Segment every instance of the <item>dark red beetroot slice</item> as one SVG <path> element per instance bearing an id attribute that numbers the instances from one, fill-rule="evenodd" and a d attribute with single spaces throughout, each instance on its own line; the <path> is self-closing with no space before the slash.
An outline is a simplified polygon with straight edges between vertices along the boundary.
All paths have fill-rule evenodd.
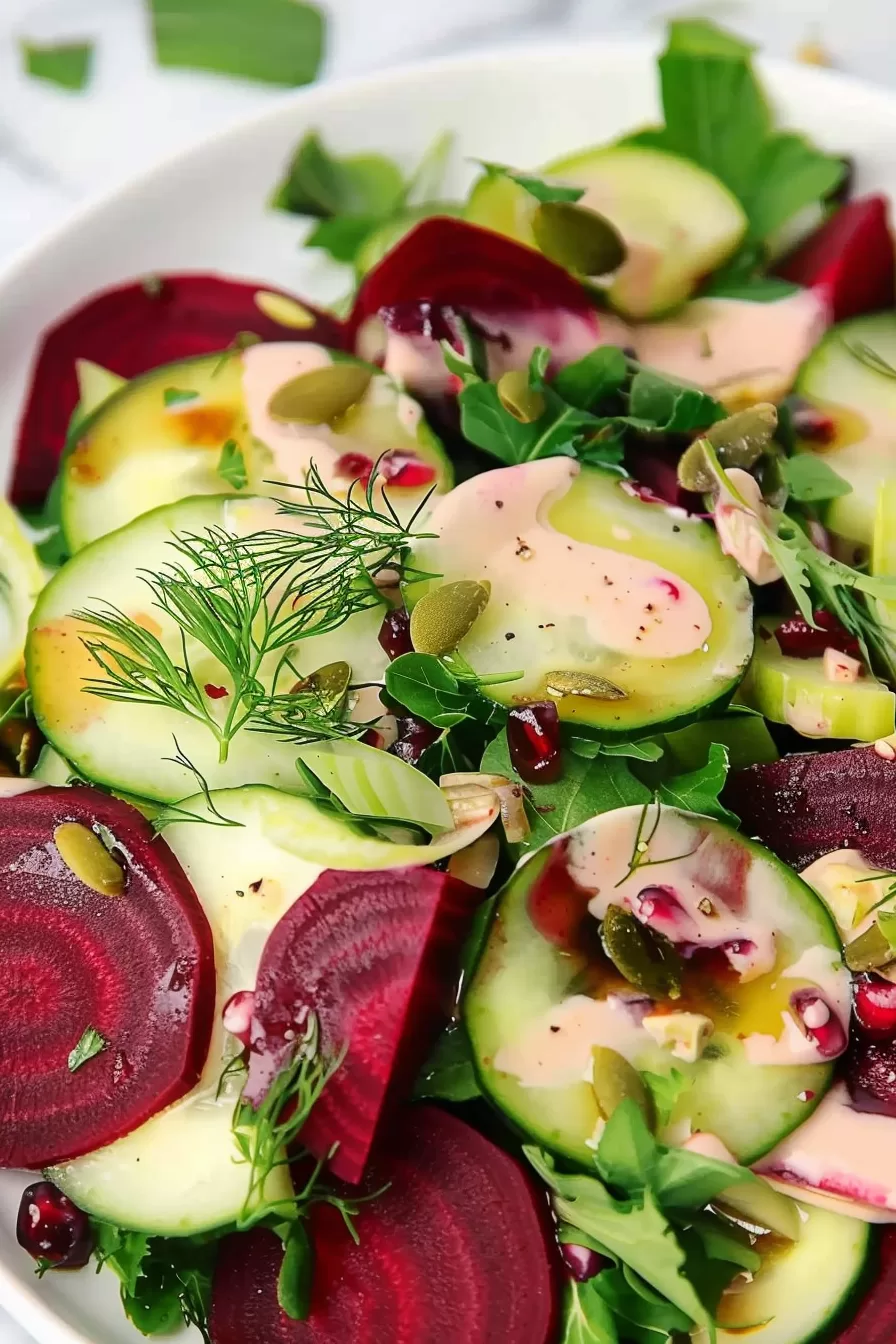
<path id="1" fill-rule="evenodd" d="M 849 1050 L 845 1060 L 845 1077 L 854 1108 L 859 1111 L 881 1114 L 896 1118 L 896 1041 L 877 1041 L 869 1038 L 864 1032 L 853 1030 Z"/>
<path id="2" fill-rule="evenodd" d="M 892 1344 L 896 1337 L 896 1226 L 882 1229 L 879 1238 L 879 1261 L 869 1274 L 859 1309 L 848 1328 L 838 1335 L 833 1344 Z M 862 1284 L 857 1291 L 862 1292 Z"/>
<path id="3" fill-rule="evenodd" d="M 336 319 L 301 302 L 315 320 L 308 328 L 289 327 L 266 316 L 255 301 L 258 293 L 283 293 L 266 284 L 209 274 L 177 274 L 129 283 L 101 292 L 63 316 L 42 338 L 18 435 L 11 497 L 17 504 L 34 505 L 41 503 L 56 473 L 71 416 L 79 400 L 75 366 L 77 359 L 89 359 L 127 378 L 177 360 L 225 349 L 240 332 L 252 332 L 266 341 L 310 339 L 336 349 L 345 346 L 344 328 Z"/>
<path id="4" fill-rule="evenodd" d="M 319 1017 L 322 1051 L 330 1058 L 348 1050 L 302 1131 L 301 1141 L 316 1157 L 325 1157 L 336 1142 L 339 1146 L 330 1166 L 337 1177 L 354 1183 L 362 1179 L 370 1150 L 393 1100 L 403 1100 L 448 1014 L 457 977 L 459 950 L 480 894 L 443 873 L 421 868 L 365 872 L 329 871 L 322 876 L 279 922 L 266 943 L 257 980 L 249 1075 L 243 1096 L 258 1105 L 294 1047 L 295 1028 L 309 1008 Z"/>
<path id="5" fill-rule="evenodd" d="M 371 1203 L 362 1206 L 357 1221 L 360 1246 L 351 1239 L 337 1210 L 319 1205 L 311 1213 L 316 1261 L 311 1313 L 306 1322 L 291 1321 L 277 1306 L 277 1280 L 283 1256 L 278 1238 L 266 1231 L 228 1238 L 222 1247 L 215 1280 L 210 1323 L 212 1344 L 499 1344 L 545 1344 L 554 1339 L 556 1312 L 555 1251 L 545 1198 L 516 1161 L 457 1118 L 426 1105 L 408 1110 L 391 1138 L 389 1152 L 377 1160 L 370 1179 L 389 1188 Z"/>
<path id="6" fill-rule="evenodd" d="M 814 233 L 776 267 L 776 274 L 792 282 L 813 289 L 830 305 L 834 322 L 892 306 L 896 295 L 896 267 L 893 238 L 889 227 L 887 198 L 882 195 L 870 195 L 849 203 L 838 210 Z"/>
<path id="7" fill-rule="evenodd" d="M 0 1166 L 38 1168 L 82 1155 L 131 1131 L 194 1086 L 207 1055 L 214 1012 L 215 972 L 212 934 L 202 908 L 176 859 L 135 808 L 88 788 L 44 789 L 3 800 L 0 840 Z M 67 821 L 106 829 L 115 840 L 115 856 L 127 875 L 123 893 L 105 896 L 84 883 L 62 860 L 54 842 L 55 829 Z M 90 1027 L 106 1042 L 103 1050 L 71 1072 L 68 1057 Z"/>
<path id="8" fill-rule="evenodd" d="M 859 848 L 869 863 L 887 870 L 896 869 L 896 763 L 884 759 L 871 748 L 853 748 L 848 750 L 788 756 L 770 764 L 753 766 L 730 776 L 723 801 L 741 817 L 743 833 L 757 837 L 782 859 L 799 870 L 826 854 L 843 847 Z"/>
<path id="9" fill-rule="evenodd" d="M 813 612 L 815 626 L 810 625 L 801 615 L 795 615 L 781 622 L 775 629 L 775 638 L 782 653 L 788 656 L 803 658 L 823 657 L 826 648 L 831 647 L 861 660 L 861 651 L 858 641 L 847 631 L 833 614 L 823 610 Z"/>

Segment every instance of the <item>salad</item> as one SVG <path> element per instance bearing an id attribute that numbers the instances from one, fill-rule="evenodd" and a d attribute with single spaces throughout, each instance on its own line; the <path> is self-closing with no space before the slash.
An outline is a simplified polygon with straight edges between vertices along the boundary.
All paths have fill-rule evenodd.
<path id="1" fill-rule="evenodd" d="M 313 132 L 299 146 L 272 204 L 313 220 L 307 242 L 352 267 L 354 290 L 338 316 L 261 282 L 207 275 L 152 275 L 91 297 L 44 335 L 23 413 L 11 497 L 0 513 L 2 712 L 0 716 L 0 1165 L 25 1174 L 16 1235 L 39 1272 L 117 1275 L 124 1313 L 148 1337 L 190 1324 L 211 1344 L 735 1344 L 885 1344 L 896 1326 L 896 1013 L 896 267 L 886 199 L 852 194 L 852 162 L 776 125 L 744 45 L 706 21 L 674 22 L 659 67 L 665 123 L 536 168 L 483 162 L 465 202 L 441 199 L 442 140 L 410 179 L 381 155 L 334 156 Z"/>

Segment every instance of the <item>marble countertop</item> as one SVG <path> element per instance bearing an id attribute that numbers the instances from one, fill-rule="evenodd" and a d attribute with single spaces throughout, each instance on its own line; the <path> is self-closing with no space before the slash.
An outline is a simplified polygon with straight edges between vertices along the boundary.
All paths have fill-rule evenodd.
<path id="1" fill-rule="evenodd" d="M 59 222 L 81 201 L 106 191 L 168 155 L 284 95 L 275 89 L 209 76 L 153 68 L 144 0 L 0 0 L 0 267 L 19 249 Z M 547 34 L 651 33 L 658 36 L 666 16 L 683 8 L 674 0 L 452 0 L 322 0 L 332 17 L 324 78 L 376 70 L 400 61 L 511 41 L 532 42 Z M 721 0 L 689 5 L 686 12 L 705 14 L 740 31 L 777 56 L 795 56 L 806 43 L 817 44 L 836 67 L 880 83 L 896 83 L 896 33 L 889 22 L 890 0 Z M 23 74 L 16 38 L 23 36 L 39 41 L 88 38 L 96 43 L 94 74 L 88 91 L 74 95 Z M 28 1334 L 10 1322 L 0 1307 L 0 1344 L 30 1344 Z"/>

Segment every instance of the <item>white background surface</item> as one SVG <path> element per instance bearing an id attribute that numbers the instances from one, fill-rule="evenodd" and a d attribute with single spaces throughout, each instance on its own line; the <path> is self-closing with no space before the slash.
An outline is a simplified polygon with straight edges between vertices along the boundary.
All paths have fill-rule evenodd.
<path id="1" fill-rule="evenodd" d="M 181 72 L 158 72 L 152 64 L 142 0 L 0 0 L 0 263 L 59 220 L 79 201 L 104 191 L 156 161 L 282 96 L 277 90 Z M 342 75 L 382 68 L 396 61 L 510 41 L 536 42 L 547 34 L 652 31 L 659 39 L 664 15 L 684 7 L 668 0 L 328 0 L 332 21 L 326 73 Z M 791 56 L 805 40 L 821 41 L 839 68 L 882 82 L 896 82 L 896 37 L 887 41 L 889 0 L 719 0 L 687 8 L 711 15 L 759 41 L 774 54 Z M 88 38 L 97 43 L 93 81 L 85 94 L 70 94 L 22 75 L 16 41 L 18 34 L 41 40 Z M 0 1344 L 28 1344 L 28 1336 L 10 1322 L 0 1307 Z"/>

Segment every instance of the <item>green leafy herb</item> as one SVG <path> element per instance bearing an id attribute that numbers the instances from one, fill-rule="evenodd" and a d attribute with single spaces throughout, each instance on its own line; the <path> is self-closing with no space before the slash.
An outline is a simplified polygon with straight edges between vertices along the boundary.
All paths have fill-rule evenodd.
<path id="1" fill-rule="evenodd" d="M 896 380 L 896 368 L 878 351 L 863 341 L 848 342 L 844 340 L 844 344 L 849 352 L 858 362 L 871 371 L 889 379 Z"/>
<path id="2" fill-rule="evenodd" d="M 782 458 L 780 464 L 786 486 L 791 497 L 798 502 L 819 503 L 844 496 L 852 492 L 852 486 L 834 471 L 823 458 L 811 453 L 802 453 L 789 458 Z"/>
<path id="3" fill-rule="evenodd" d="M 100 1054 L 106 1047 L 108 1043 L 101 1033 L 91 1026 L 87 1026 L 80 1039 L 68 1056 L 68 1066 L 69 1072 L 74 1073 L 90 1060 Z"/>
<path id="4" fill-rule="evenodd" d="M 667 778 L 658 785 L 658 793 L 661 801 L 685 811 L 697 813 L 715 818 L 737 826 L 738 818 L 720 803 L 719 798 L 726 781 L 729 767 L 727 747 L 714 742 L 710 747 L 706 765 L 699 769 Z"/>
<path id="5" fill-rule="evenodd" d="M 298 0 L 149 0 L 156 60 L 163 67 L 203 70 L 293 88 L 313 82 L 318 72 L 323 54 L 324 18 L 318 6 Z"/>
<path id="6" fill-rule="evenodd" d="M 675 433 L 687 433 L 706 428 L 729 415 L 725 407 L 711 396 L 697 388 L 679 383 L 649 369 L 640 369 L 633 378 L 629 396 L 629 415 L 662 432 Z"/>
<path id="7" fill-rule="evenodd" d="M 620 1338 L 612 1311 L 598 1289 L 598 1284 L 603 1275 L 583 1283 L 570 1279 L 564 1288 L 563 1319 L 563 1331 L 559 1344 L 619 1344 Z"/>
<path id="8" fill-rule="evenodd" d="M 87 86 L 91 78 L 94 48 L 91 42 L 69 42 L 49 44 L 38 43 L 22 38 L 19 45 L 25 68 L 29 75 L 71 91 L 81 91 Z"/>
<path id="9" fill-rule="evenodd" d="M 690 1318 L 667 1299 L 656 1293 L 628 1265 L 603 1271 L 595 1282 L 596 1289 L 607 1306 L 620 1322 L 620 1328 L 625 1336 L 630 1335 L 632 1326 L 656 1335 L 656 1344 L 678 1335 L 688 1336 L 691 1326 Z"/>
<path id="10" fill-rule="evenodd" d="M 226 482 L 238 490 L 244 489 L 248 482 L 248 474 L 242 449 L 234 440 L 227 440 L 222 447 L 217 469 L 218 475 Z"/>
<path id="11" fill-rule="evenodd" d="M 386 694 L 412 714 L 437 727 L 449 729 L 467 720 L 476 720 L 486 723 L 502 723 L 507 710 L 482 696 L 479 687 L 488 684 L 488 678 L 461 678 L 441 659 L 429 654 L 409 653 L 396 658 L 385 671 Z M 519 674 L 513 674 L 499 680 L 513 680 Z"/>
<path id="12" fill-rule="evenodd" d="M 562 368 L 553 379 L 552 389 L 567 403 L 582 410 L 592 410 L 607 398 L 621 391 L 628 375 L 628 364 L 622 350 L 614 346 L 600 346 L 588 354 Z"/>
<path id="13" fill-rule="evenodd" d="M 305 1221 L 297 1220 L 290 1224 L 284 1240 L 284 1255 L 279 1274 L 277 1292 L 279 1306 L 291 1320 L 305 1320 L 310 1312 L 314 1265 L 314 1248 Z"/>
<path id="14" fill-rule="evenodd" d="M 176 407 L 181 405 L 185 405 L 198 399 L 199 395 L 198 392 L 170 387 L 163 390 L 163 401 L 166 408 Z"/>
<path id="15" fill-rule="evenodd" d="M 586 192 L 584 188 L 564 184 L 547 180 L 535 174 L 517 170 L 500 163 L 479 160 L 485 170 L 488 178 L 506 178 L 520 186 L 540 203 L 568 202 L 573 203 L 578 202 Z"/>
<path id="16" fill-rule="evenodd" d="M 429 1098 L 454 1102 L 462 1102 L 474 1099 L 481 1095 L 472 1059 L 470 1043 L 465 1029 L 460 1022 L 453 1021 L 443 1032 L 418 1078 L 414 1094 L 415 1098 L 422 1099 Z"/>
<path id="17" fill-rule="evenodd" d="M 661 1130 L 668 1124 L 680 1097 L 688 1088 L 690 1084 L 686 1075 L 673 1066 L 668 1074 L 657 1074 L 647 1071 L 641 1073 L 642 1080 L 649 1091 L 653 1104 L 657 1128 Z"/>
<path id="18" fill-rule="evenodd" d="M 877 923 L 880 930 L 892 950 L 896 953 L 896 913 L 889 911 L 879 910 L 877 917 Z M 884 899 L 890 898 L 893 894 L 892 889 Z"/>
<path id="19" fill-rule="evenodd" d="M 209 1340 L 208 1315 L 217 1245 L 213 1238 L 162 1238 L 125 1230 L 103 1222 L 93 1221 L 97 1270 L 107 1264 L 121 1280 L 121 1296 L 124 1309 L 129 1319 L 145 1335 L 166 1334 L 185 1324 L 196 1326 L 207 1344 Z"/>

